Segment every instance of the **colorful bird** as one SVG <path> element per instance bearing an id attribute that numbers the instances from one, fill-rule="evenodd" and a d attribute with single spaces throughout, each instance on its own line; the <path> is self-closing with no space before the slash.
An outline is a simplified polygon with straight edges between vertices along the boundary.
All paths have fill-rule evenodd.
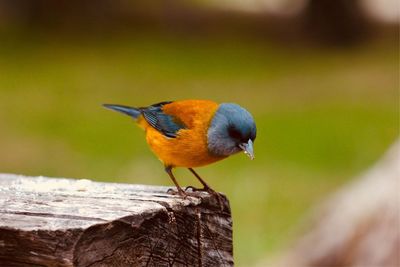
<path id="1" fill-rule="evenodd" d="M 186 196 L 185 191 L 181 188 L 172 172 L 173 167 L 187 167 L 205 188 L 202 189 L 212 193 L 216 193 L 209 186 L 192 168 L 203 166 L 218 161 L 238 152 L 242 151 L 254 160 L 253 143 L 256 137 L 256 126 L 253 117 L 247 110 L 236 104 L 226 103 L 218 104 L 212 101 L 204 100 L 183 100 L 181 101 L 171 101 L 158 103 L 147 107 L 133 107 L 110 104 L 104 104 L 105 107 L 125 114 L 133 118 L 146 131 L 146 140 L 152 150 L 163 163 L 166 171 L 174 183 L 180 196 Z"/>

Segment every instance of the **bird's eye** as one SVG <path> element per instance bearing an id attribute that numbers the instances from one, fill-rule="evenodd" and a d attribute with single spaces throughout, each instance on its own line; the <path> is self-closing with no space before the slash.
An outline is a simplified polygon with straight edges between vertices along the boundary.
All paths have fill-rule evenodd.
<path id="1" fill-rule="evenodd" d="M 234 139 L 241 139 L 242 137 L 241 133 L 234 127 L 229 127 L 228 130 L 229 136 L 233 138 Z"/>
<path id="2" fill-rule="evenodd" d="M 256 134 L 253 134 L 250 139 L 254 142 L 254 141 L 256 138 Z"/>

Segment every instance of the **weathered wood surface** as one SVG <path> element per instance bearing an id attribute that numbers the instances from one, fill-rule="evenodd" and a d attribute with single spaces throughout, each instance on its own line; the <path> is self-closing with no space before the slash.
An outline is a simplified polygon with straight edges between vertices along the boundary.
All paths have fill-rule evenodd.
<path id="1" fill-rule="evenodd" d="M 176 266 L 233 266 L 232 247 L 232 223 L 228 200 L 223 196 L 223 211 L 216 198 L 204 192 L 199 192 L 197 196 L 185 199 L 167 193 L 168 187 L 93 182 L 89 180 L 60 179 L 39 177 L 27 177 L 5 174 L 0 174 L 0 266 Z"/>

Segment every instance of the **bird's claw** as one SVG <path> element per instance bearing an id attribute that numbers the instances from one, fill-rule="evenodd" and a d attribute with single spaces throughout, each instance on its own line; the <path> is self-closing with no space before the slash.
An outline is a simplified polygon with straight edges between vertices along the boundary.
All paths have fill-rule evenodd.
<path id="1" fill-rule="evenodd" d="M 209 187 L 200 188 L 196 188 L 192 186 L 189 186 L 185 188 L 185 192 L 189 189 L 191 189 L 193 193 L 194 192 L 206 192 L 212 196 L 214 196 L 215 197 L 217 201 L 219 206 L 220 206 L 221 211 L 224 211 L 224 201 L 222 196 L 221 195 L 221 194 Z"/>
<path id="2" fill-rule="evenodd" d="M 178 195 L 185 199 L 188 197 L 188 194 L 186 193 L 182 190 L 177 190 L 177 191 L 172 188 L 169 188 L 167 191 L 168 194 L 177 195 Z"/>
<path id="3" fill-rule="evenodd" d="M 175 194 L 178 192 L 173 189 L 174 188 L 169 188 L 166 193 L 169 194 Z"/>
<path id="4" fill-rule="evenodd" d="M 190 190 L 193 192 L 208 192 L 210 194 L 216 194 L 218 193 L 209 187 L 197 188 L 193 186 L 187 186 L 184 191 L 186 192 Z"/>
<path id="5" fill-rule="evenodd" d="M 189 190 L 193 192 L 204 191 L 205 191 L 204 189 L 193 187 L 195 186 L 188 186 L 183 190 L 186 192 L 190 191 Z"/>
<path id="6" fill-rule="evenodd" d="M 176 190 L 172 188 L 169 188 L 167 191 L 168 194 L 177 195 L 181 196 L 182 198 L 187 199 L 188 197 L 201 198 L 201 194 L 198 193 L 207 191 L 208 192 L 207 190 L 196 188 L 191 186 L 187 186 L 184 190 Z"/>
<path id="7" fill-rule="evenodd" d="M 220 193 L 217 192 L 209 187 L 201 188 L 196 188 L 192 186 L 188 186 L 183 190 L 176 190 L 172 188 L 167 189 L 167 194 L 178 195 L 185 199 L 189 197 L 189 196 L 196 197 L 202 197 L 198 194 L 195 193 L 197 192 L 206 192 L 211 195 L 215 197 L 220 207 L 221 211 L 224 211 L 224 202 L 223 198 Z M 187 192 L 188 190 L 192 190 L 192 192 Z"/>

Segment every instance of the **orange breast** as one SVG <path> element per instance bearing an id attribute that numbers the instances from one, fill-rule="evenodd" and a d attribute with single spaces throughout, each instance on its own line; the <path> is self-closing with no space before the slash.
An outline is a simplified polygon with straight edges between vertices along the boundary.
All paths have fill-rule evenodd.
<path id="1" fill-rule="evenodd" d="M 153 151 L 165 165 L 176 167 L 197 167 L 209 164 L 224 158 L 215 156 L 209 154 L 207 146 L 207 132 L 212 118 L 218 107 L 217 103 L 205 100 L 186 100 L 182 101 L 178 101 L 168 104 L 163 107 L 163 112 L 173 116 L 186 125 L 187 129 L 179 129 L 177 138 L 168 138 L 148 124 L 143 118 L 139 122 L 146 131 L 146 140 Z"/>

